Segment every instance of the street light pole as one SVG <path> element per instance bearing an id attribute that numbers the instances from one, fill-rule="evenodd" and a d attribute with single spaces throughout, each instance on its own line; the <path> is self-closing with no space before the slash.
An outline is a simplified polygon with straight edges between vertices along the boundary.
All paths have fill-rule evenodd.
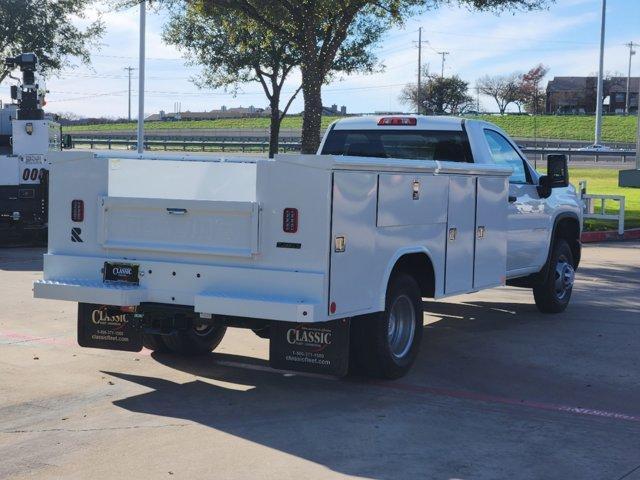
<path id="1" fill-rule="evenodd" d="M 417 91 L 417 113 L 420 114 L 421 112 L 421 64 L 422 42 L 422 27 L 419 27 L 418 31 L 419 35 L 418 46 L 418 68 Z"/>
<path id="2" fill-rule="evenodd" d="M 142 0 L 140 3 L 140 25 L 139 56 L 139 80 L 138 95 L 139 99 L 138 106 L 137 135 L 137 150 L 139 154 L 143 153 L 144 147 L 144 94 L 145 72 L 145 32 L 146 0 Z"/>
<path id="3" fill-rule="evenodd" d="M 603 91 L 603 73 L 604 53 L 605 31 L 606 0 L 602 0 L 601 32 L 600 39 L 600 48 L 599 67 L 597 84 L 596 105 L 595 139 L 594 146 L 600 146 L 601 142 L 602 115 Z"/>
<path id="4" fill-rule="evenodd" d="M 636 53 L 633 46 L 639 46 L 632 41 L 625 45 L 629 47 L 628 77 L 627 78 L 626 86 L 625 109 L 625 114 L 629 115 L 630 99 L 630 86 L 631 74 L 632 56 Z"/>

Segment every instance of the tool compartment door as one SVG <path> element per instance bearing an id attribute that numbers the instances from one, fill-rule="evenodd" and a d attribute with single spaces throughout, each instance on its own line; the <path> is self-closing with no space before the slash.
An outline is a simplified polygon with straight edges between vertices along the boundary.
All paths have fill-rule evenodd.
<path id="1" fill-rule="evenodd" d="M 116 197 L 100 197 L 99 202 L 98 242 L 106 249 L 113 249 L 230 256 L 235 257 L 250 257 L 258 252 L 258 220 L 259 210 L 257 202 L 211 201 Z"/>
<path id="2" fill-rule="evenodd" d="M 447 214 L 446 262 L 445 285 L 445 295 L 468 292 L 473 289 L 474 249 L 474 239 L 476 188 L 476 178 L 469 176 L 450 176 Z"/>
<path id="3" fill-rule="evenodd" d="M 329 304 L 335 301 L 336 311 L 331 316 L 335 318 L 341 318 L 370 308 L 378 291 L 367 279 L 372 277 L 366 274 L 372 266 L 375 242 L 377 191 L 377 174 L 366 172 L 350 172 L 338 171 L 334 173 L 332 203 Z M 344 238 L 344 251 L 336 251 L 336 237 Z"/>
<path id="4" fill-rule="evenodd" d="M 477 182 L 476 217 L 476 231 L 473 288 L 477 289 L 486 288 L 504 284 L 506 279 L 507 224 L 508 206 L 508 179 L 504 177 L 478 177 Z"/>

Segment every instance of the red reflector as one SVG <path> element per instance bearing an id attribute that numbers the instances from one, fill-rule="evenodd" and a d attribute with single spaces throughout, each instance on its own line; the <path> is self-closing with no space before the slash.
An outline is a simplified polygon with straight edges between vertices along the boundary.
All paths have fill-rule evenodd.
<path id="1" fill-rule="evenodd" d="M 121 306 L 120 308 L 121 312 L 126 313 L 135 313 L 137 308 L 136 306 Z"/>
<path id="2" fill-rule="evenodd" d="M 414 117 L 382 117 L 378 122 L 378 126 L 417 126 L 417 119 Z"/>
<path id="3" fill-rule="evenodd" d="M 83 200 L 73 200 L 71 204 L 71 217 L 72 221 L 77 222 L 82 222 L 84 219 L 84 204 Z"/>
<path id="4" fill-rule="evenodd" d="M 285 208 L 283 212 L 283 231 L 287 233 L 296 233 L 298 230 L 298 210 L 295 208 Z"/>
<path id="5" fill-rule="evenodd" d="M 330 312 L 331 314 L 335 314 L 337 307 L 337 306 L 335 302 L 331 302 L 330 307 Z"/>

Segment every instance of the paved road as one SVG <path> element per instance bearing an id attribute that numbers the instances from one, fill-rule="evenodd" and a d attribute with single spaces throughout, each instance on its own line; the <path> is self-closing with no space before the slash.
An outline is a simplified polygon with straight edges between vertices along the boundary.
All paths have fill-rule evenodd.
<path id="1" fill-rule="evenodd" d="M 376 382 L 363 379 L 339 380 L 274 372 L 266 368 L 267 342 L 246 331 L 231 330 L 218 352 L 198 360 L 84 349 L 74 345 L 74 307 L 66 303 L 31 299 L 31 282 L 40 276 L 40 251 L 33 249 L 0 249 L 0 289 L 4 306 L 0 312 L 0 478 L 76 479 L 139 478 L 213 479 L 325 479 L 329 478 L 404 479 L 640 479 L 640 243 L 586 246 L 572 305 L 564 315 L 544 316 L 536 312 L 529 291 L 503 288 L 427 305 L 422 352 L 412 373 L 396 382 Z"/>

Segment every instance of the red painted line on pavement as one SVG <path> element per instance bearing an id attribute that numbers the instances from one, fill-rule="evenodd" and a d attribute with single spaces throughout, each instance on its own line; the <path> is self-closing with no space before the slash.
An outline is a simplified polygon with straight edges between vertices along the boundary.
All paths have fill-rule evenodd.
<path id="1" fill-rule="evenodd" d="M 467 391 L 424 386 L 420 385 L 395 381 L 368 381 L 367 384 L 385 389 L 444 397 L 530 408 L 541 410 L 551 411 L 634 422 L 640 422 L 640 415 L 628 414 L 604 410 L 547 403 L 521 399 L 522 400 Z M 76 346 L 76 342 L 68 338 L 40 337 L 8 331 L 0 331 L 0 340 L 4 339 L 13 340 L 17 343 L 30 343 L 50 345 Z M 240 362 L 221 360 L 215 362 L 220 365 L 264 372 L 283 373 L 290 373 L 280 370 L 276 370 L 264 365 L 256 365 Z M 329 377 L 312 373 L 296 372 L 289 372 L 293 375 L 314 378 L 323 377 L 321 378 L 339 380 L 335 377 Z M 137 354 L 146 355 L 152 354 L 151 350 L 145 348 Z"/>
<path id="2" fill-rule="evenodd" d="M 525 407 L 543 410 L 570 413 L 580 415 L 591 416 L 636 422 L 640 422 L 640 415 L 634 415 L 597 409 L 592 409 L 588 408 L 546 403 L 521 399 L 521 400 L 474 392 L 453 390 L 440 388 L 423 386 L 398 382 L 383 382 L 378 381 L 370 383 L 379 387 L 422 394 L 427 394 L 454 398 Z"/>

